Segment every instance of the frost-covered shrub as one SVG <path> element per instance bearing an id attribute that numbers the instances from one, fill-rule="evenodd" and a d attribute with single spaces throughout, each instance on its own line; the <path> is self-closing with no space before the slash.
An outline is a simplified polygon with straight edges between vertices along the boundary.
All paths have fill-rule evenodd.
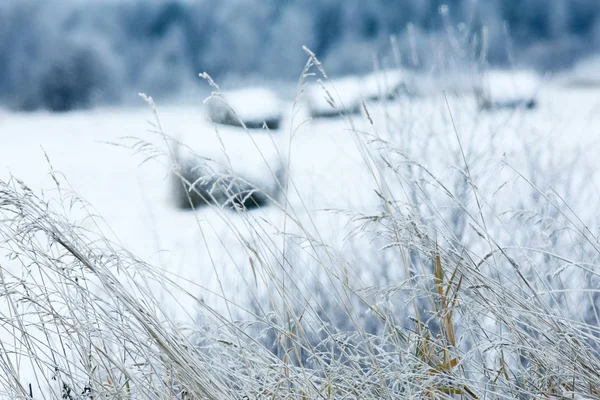
<path id="1" fill-rule="evenodd" d="M 248 88 L 227 92 L 226 97 L 220 96 L 212 96 L 205 101 L 205 107 L 207 115 L 212 122 L 220 124 L 242 127 L 242 123 L 247 129 L 262 129 L 265 125 L 267 129 L 279 129 L 282 117 L 282 103 L 274 92 L 265 88 L 260 88 Z"/>
<path id="2" fill-rule="evenodd" d="M 250 209 L 266 206 L 274 200 L 278 201 L 285 177 L 285 168 L 281 158 L 283 151 L 280 147 L 282 138 L 280 134 L 267 131 L 251 131 L 234 127 L 223 126 L 211 131 L 200 132 L 194 140 L 188 140 L 183 144 L 176 141 L 173 145 L 173 152 L 169 156 L 173 165 L 170 182 L 172 199 L 175 206 L 182 209 L 193 209 L 210 204 L 236 209 Z"/>
<path id="3" fill-rule="evenodd" d="M 184 209 L 195 209 L 207 205 L 213 204 L 233 209 L 249 210 L 269 205 L 269 196 L 276 197 L 274 193 L 264 193 L 264 189 L 275 193 L 275 188 L 271 187 L 266 189 L 255 185 L 239 176 L 216 172 L 204 161 L 198 159 L 196 163 L 191 160 L 185 160 L 172 177 L 173 199 L 177 208 Z"/>
<path id="4" fill-rule="evenodd" d="M 345 115 L 360 114 L 363 107 L 363 102 L 389 101 L 403 95 L 412 95 L 414 91 L 413 84 L 400 69 L 393 69 L 362 76 L 352 76 L 340 79 L 314 83 L 308 87 L 306 97 L 310 114 L 314 118 L 334 118 Z"/>

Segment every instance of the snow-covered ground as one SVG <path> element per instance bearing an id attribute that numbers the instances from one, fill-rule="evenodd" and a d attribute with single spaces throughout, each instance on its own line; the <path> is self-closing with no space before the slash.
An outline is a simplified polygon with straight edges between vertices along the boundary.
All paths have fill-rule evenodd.
<path id="1" fill-rule="evenodd" d="M 22 114 L 3 111 L 0 115 L 0 178 L 7 179 L 11 174 L 21 179 L 34 189 L 44 189 L 46 198 L 58 197 L 44 153 L 48 155 L 53 169 L 64 175 L 74 191 L 93 206 L 125 248 L 144 259 L 194 283 L 217 291 L 216 273 L 227 277 L 230 295 L 241 301 L 249 266 L 245 253 L 235 254 L 241 245 L 227 224 L 231 222 L 242 224 L 242 219 L 232 211 L 217 212 L 207 207 L 193 212 L 176 209 L 172 200 L 168 157 L 143 162 L 147 156 L 126 148 L 112 146 L 109 142 L 130 146 L 136 144 L 132 137 L 151 142 L 164 151 L 168 151 L 163 138 L 149 131 L 152 114 L 146 107 L 128 109 L 100 109 L 64 114 Z M 548 85 L 542 92 L 539 109 L 531 112 L 501 112 L 474 118 L 474 100 L 469 97 L 453 97 L 448 100 L 466 151 L 481 152 L 481 146 L 489 147 L 498 163 L 503 156 L 518 167 L 527 167 L 522 155 L 527 148 L 541 150 L 548 168 L 576 157 L 591 169 L 600 167 L 597 157 L 600 98 L 595 92 L 559 89 Z M 292 194 L 290 207 L 302 215 L 308 215 L 305 209 L 320 216 L 314 220 L 322 235 L 334 238 L 342 246 L 345 218 L 321 210 L 333 208 L 372 211 L 377 207 L 374 178 L 365 167 L 347 122 L 340 119 L 312 120 L 302 125 L 291 141 L 290 177 L 302 199 Z M 285 165 L 290 142 L 289 121 L 292 104 L 283 105 L 287 115 L 280 131 L 248 133 L 237 127 L 213 126 L 206 118 L 199 98 L 198 105 L 170 107 L 158 105 L 158 112 L 164 132 L 179 140 L 201 155 L 225 161 L 223 146 L 234 168 L 240 173 L 252 176 L 258 182 L 271 183 L 270 168 Z M 408 100 L 379 107 L 374 104 L 372 114 L 381 136 L 387 129 L 398 133 L 387 136 L 403 149 L 432 155 L 455 146 L 456 139 L 448 124 L 448 112 L 442 96 Z M 251 215 L 281 224 L 284 215 L 275 206 L 251 211 Z M 362 116 L 353 118 L 356 130 L 370 132 L 372 128 Z M 444 174 L 452 165 L 445 160 L 436 165 L 436 173 Z M 296 118 L 296 125 L 308 117 L 301 113 Z M 211 267 L 209 252 L 220 270 Z M 560 153 L 550 154 L 551 148 Z"/>
<path id="2" fill-rule="evenodd" d="M 0 115 L 0 141 L 1 179 L 7 179 L 11 173 L 35 190 L 44 189 L 46 197 L 56 199 L 58 195 L 44 152 L 48 155 L 52 168 L 62 174 L 75 192 L 93 206 L 125 248 L 144 259 L 196 284 L 216 290 L 215 270 L 210 264 L 209 251 L 222 270 L 218 273 L 227 276 L 231 296 L 240 297 L 242 277 L 227 255 L 241 245 L 220 214 L 209 208 L 203 208 L 194 213 L 176 208 L 172 198 L 169 158 L 161 157 L 142 163 L 147 157 L 127 148 L 116 147 L 108 142 L 134 147 L 137 141 L 133 137 L 151 142 L 164 151 L 169 151 L 162 137 L 151 132 L 152 113 L 143 106 L 137 109 L 97 110 L 65 114 L 15 114 L 4 112 Z M 371 185 L 369 177 L 356 168 L 362 162 L 352 142 L 340 123 L 327 121 L 309 124 L 293 140 L 291 172 L 309 210 L 347 205 L 356 200 L 356 187 L 365 189 Z M 199 106 L 157 107 L 164 131 L 189 147 L 199 155 L 225 162 L 223 146 L 235 170 L 261 185 L 261 176 L 267 184 L 272 181 L 268 168 L 278 168 L 280 156 L 286 157 L 288 132 L 282 131 L 247 133 L 239 127 L 215 126 L 207 120 L 198 100 Z M 253 215 L 277 222 L 283 217 L 275 206 L 252 211 Z M 242 219 L 232 211 L 224 211 L 225 217 L 241 225 Z M 233 258 L 247 268 L 248 258 L 244 254 Z M 207 245 L 203 244 L 202 234 L 198 224 L 205 230 Z M 84 216 L 75 210 L 74 217 Z"/>
<path id="3" fill-rule="evenodd" d="M 381 277 L 381 269 L 373 269 L 375 252 L 367 240 L 358 245 L 343 241 L 351 228 L 345 215 L 326 211 L 332 209 L 377 213 L 381 203 L 375 192 L 378 176 L 366 167 L 357 143 L 367 142 L 369 134 L 391 142 L 412 161 L 420 163 L 460 196 L 460 180 L 455 179 L 463 163 L 457 139 L 458 134 L 474 180 L 485 203 L 484 211 L 500 216 L 503 212 L 532 207 L 536 194 L 529 195 L 507 165 L 519 170 L 544 193 L 551 187 L 556 188 L 584 221 L 597 221 L 599 152 L 600 136 L 600 92 L 555 86 L 549 83 L 539 87 L 539 107 L 534 110 L 508 110 L 479 114 L 473 94 L 438 95 L 369 104 L 369 112 L 376 129 L 360 114 L 349 120 L 335 118 L 308 120 L 309 111 L 303 108 L 292 121 L 293 104 L 283 103 L 284 116 L 281 129 L 267 132 L 213 124 L 207 120 L 200 98 L 195 106 L 156 106 L 163 132 L 190 147 L 189 151 L 225 164 L 262 186 L 272 184 L 272 170 L 289 164 L 290 194 L 288 208 L 308 232 L 316 233 L 335 250 L 343 251 L 344 259 L 356 266 L 365 284 L 389 284 L 396 271 Z M 51 200 L 61 197 L 49 173 L 51 169 L 62 174 L 74 192 L 90 203 L 109 228 L 104 231 L 134 254 L 165 271 L 183 287 L 209 303 L 221 308 L 220 293 L 237 304 L 250 304 L 248 290 L 255 274 L 239 235 L 252 242 L 246 219 L 232 211 L 206 207 L 193 211 L 180 210 L 173 204 L 170 158 L 157 155 L 152 159 L 134 150 L 143 140 L 168 153 L 169 147 L 163 136 L 154 132 L 152 111 L 143 106 L 129 109 L 100 109 L 63 114 L 0 112 L 0 179 L 7 180 L 11 174 Z M 284 226 L 290 231 L 296 229 L 279 208 L 271 206 L 250 211 L 249 216 L 277 241 Z M 188 299 L 176 309 L 172 296 L 158 294 L 180 319 L 193 316 L 195 303 Z M 521 239 L 526 246 L 539 232 L 541 247 L 545 231 L 531 226 L 532 238 L 510 237 L 506 243 Z M 393 186 L 397 198 L 425 202 L 429 199 L 411 198 L 403 186 Z M 476 234 L 467 228 L 461 240 L 473 242 L 472 250 L 477 251 Z M 448 202 L 440 198 L 431 198 L 440 213 L 448 212 Z M 293 273 L 310 281 L 310 263 L 296 262 L 308 269 Z M 421 219 L 435 219 L 429 204 L 423 204 Z M 75 218 L 82 218 L 87 210 L 66 210 Z M 474 204 L 465 194 L 466 208 Z"/>

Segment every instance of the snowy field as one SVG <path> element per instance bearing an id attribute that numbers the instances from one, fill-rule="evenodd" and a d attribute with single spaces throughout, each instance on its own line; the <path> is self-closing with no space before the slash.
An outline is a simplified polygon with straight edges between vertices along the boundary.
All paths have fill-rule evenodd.
<path id="1" fill-rule="evenodd" d="M 99 110 L 69 114 L 2 114 L 0 125 L 3 138 L 1 147 L 2 179 L 7 179 L 11 174 L 27 183 L 34 190 L 45 189 L 46 198 L 57 199 L 58 195 L 44 152 L 48 155 L 53 168 L 64 176 L 73 191 L 87 201 L 104 220 L 124 247 L 140 257 L 196 284 L 216 290 L 215 272 L 210 262 L 211 255 L 228 281 L 229 294 L 240 301 L 241 277 L 228 253 L 248 272 L 247 256 L 236 257 L 235 249 L 242 246 L 227 226 L 230 221 L 243 223 L 234 211 L 217 212 L 212 208 L 204 207 L 195 212 L 178 209 L 172 199 L 170 161 L 166 156 L 140 164 L 147 155 L 136 155 L 134 150 L 116 147 L 104 142 L 113 142 L 132 147 L 137 140 L 122 137 L 133 137 L 154 142 L 163 152 L 168 150 L 161 137 L 149 132 L 152 114 L 146 107 L 128 110 Z M 344 130 L 344 124 L 336 121 L 326 121 L 307 124 L 293 141 L 291 170 L 304 200 L 291 205 L 297 209 L 305 206 L 312 211 L 327 208 L 361 205 L 360 196 L 365 195 L 365 202 L 372 183 L 361 167 L 361 160 L 350 137 Z M 237 171 L 259 182 L 270 182 L 269 170 L 255 146 L 259 146 L 274 168 L 279 165 L 278 149 L 284 157 L 289 135 L 283 129 L 270 134 L 253 130 L 250 137 L 241 128 L 217 126 L 228 155 Z M 164 131 L 191 147 L 201 155 L 222 159 L 222 151 L 214 125 L 205 118 L 200 106 L 180 107 L 159 107 L 158 111 Z M 265 218 L 280 226 L 282 214 L 275 206 L 249 211 L 256 219 Z M 323 211 L 323 219 L 318 220 L 323 229 L 327 228 L 328 218 Z M 204 244 L 198 223 L 205 231 L 207 244 Z M 72 210 L 71 214 L 79 219 L 84 215 Z"/>
<path id="2" fill-rule="evenodd" d="M 355 287 L 390 285 L 403 280 L 403 271 L 379 250 L 385 243 L 364 237 L 347 237 L 353 226 L 348 213 L 376 214 L 383 209 L 377 191 L 393 197 L 424 224 L 439 225 L 434 238 L 441 243 L 449 237 L 466 244 L 483 260 L 487 244 L 478 228 L 454 210 L 453 201 L 476 213 L 477 207 L 463 175 L 465 158 L 489 225 L 487 229 L 500 244 L 516 251 L 515 260 L 534 263 L 538 254 L 527 249 L 538 248 L 569 253 L 573 249 L 573 263 L 584 259 L 585 250 L 578 251 L 579 238 L 564 239 L 557 224 L 562 217 L 540 201 L 540 197 L 562 200 L 592 232 L 596 233 L 599 185 L 600 93 L 596 89 L 568 88 L 548 81 L 536 87 L 538 108 L 478 112 L 476 99 L 471 94 L 439 93 L 367 104 L 368 118 L 364 113 L 344 118 L 309 119 L 309 111 L 302 104 L 283 103 L 284 115 L 280 129 L 267 132 L 214 124 L 208 120 L 201 101 L 189 106 L 162 106 L 158 98 L 157 110 L 163 133 L 190 147 L 188 151 L 226 164 L 258 185 L 273 186 L 273 172 L 289 164 L 286 177 L 290 181 L 288 205 L 281 194 L 274 196 L 279 204 L 244 212 L 205 206 L 193 211 L 176 208 L 173 196 L 171 142 L 156 132 L 154 118 L 149 107 L 112 109 L 99 109 L 62 114 L 0 112 L 0 180 L 17 177 L 54 204 L 65 204 L 64 213 L 93 231 L 99 228 L 84 217 L 89 213 L 101 215 L 103 233 L 137 256 L 155 266 L 195 296 L 224 313 L 226 309 L 221 296 L 241 306 L 252 306 L 251 292 L 268 299 L 270 287 L 259 287 L 247 243 L 253 244 L 257 230 L 272 238 L 273 245 L 281 245 L 281 232 L 314 235 L 352 268 Z M 195 318 L 196 301 L 179 299 L 157 287 L 155 294 L 176 321 L 189 322 Z M 307 285 L 326 281 L 307 254 L 295 253 L 293 276 Z M 384 171 L 382 158 L 396 161 L 410 180 L 393 182 L 395 175 Z M 575 288 L 587 285 L 583 274 L 568 274 L 563 284 Z M 89 202 L 89 208 L 68 207 L 69 190 Z M 568 270 L 571 260 L 561 265 L 546 261 L 547 274 Z M 377 155 L 370 160 L 371 168 L 367 168 L 364 157 L 366 147 Z M 19 264 L 2 265 L 19 277 Z M 372 140 L 386 140 L 396 149 L 384 148 Z M 455 198 L 439 194 L 447 187 Z M 51 171 L 59 178 L 60 191 L 52 178 Z M 529 211 L 541 214 L 527 221 Z M 378 185 L 385 175 L 388 185 Z M 285 207 L 293 218 L 283 216 Z"/>
<path id="3" fill-rule="evenodd" d="M 0 178 L 6 180 L 12 175 L 22 180 L 34 190 L 44 190 L 45 199 L 58 199 L 60 195 L 49 173 L 51 168 L 63 175 L 71 189 L 89 203 L 93 209 L 85 211 L 99 214 L 123 247 L 145 260 L 197 285 L 218 291 L 216 274 L 221 274 L 227 285 L 228 296 L 244 303 L 244 280 L 250 277 L 247 256 L 228 225 L 232 221 L 243 226 L 243 219 L 233 211 L 202 207 L 195 211 L 181 210 L 174 206 L 169 157 L 157 156 L 152 160 L 130 148 L 139 140 L 148 141 L 164 152 L 169 151 L 162 137 L 151 132 L 152 112 L 142 106 L 129 109 L 101 109 L 64 114 L 0 112 Z M 300 195 L 290 194 L 290 207 L 305 221 L 311 221 L 329 243 L 336 243 L 342 250 L 346 219 L 325 209 L 376 211 L 378 206 L 374 179 L 362 159 L 348 121 L 340 118 L 307 121 L 307 111 L 303 110 L 291 121 L 292 103 L 284 104 L 286 116 L 279 130 L 270 132 L 215 125 L 208 121 L 202 109 L 202 100 L 195 106 L 156 106 L 164 132 L 180 141 L 202 156 L 223 160 L 223 146 L 236 171 L 251 177 L 259 184 L 273 182 L 268 169 L 283 165 L 291 142 L 289 178 Z M 597 188 L 596 170 L 600 167 L 598 159 L 600 100 L 597 90 L 567 89 L 547 84 L 541 89 L 538 109 L 476 113 L 474 99 L 467 95 L 447 97 L 459 134 L 468 154 L 485 159 L 485 165 L 480 165 L 484 179 L 488 179 L 484 172 L 497 168 L 504 161 L 525 174 L 529 173 L 526 154 L 538 154 L 542 169 L 534 171 L 540 183 L 559 179 L 573 170 L 582 174 L 571 178 Z M 410 153 L 433 158 L 425 161 L 442 178 L 461 161 L 445 155 L 444 149 L 456 149 L 456 138 L 442 94 L 425 98 L 373 104 L 370 111 L 379 133 Z M 253 219 L 269 221 L 280 229 L 284 221 L 283 214 L 276 206 L 249 211 Z M 373 132 L 364 116 L 352 116 L 356 131 Z M 300 126 L 290 143 L 291 125 Z M 70 210 L 75 219 L 85 214 Z M 583 199 L 573 199 L 579 206 L 585 206 Z"/>

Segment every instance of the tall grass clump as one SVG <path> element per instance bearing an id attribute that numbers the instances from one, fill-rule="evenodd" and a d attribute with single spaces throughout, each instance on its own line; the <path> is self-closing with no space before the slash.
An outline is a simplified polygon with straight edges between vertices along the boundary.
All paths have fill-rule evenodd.
<path id="1" fill-rule="evenodd" d="M 598 259 L 600 253 L 594 211 L 598 205 L 584 158 L 557 157 L 557 145 L 534 130 L 551 130 L 542 120 L 532 128 L 521 110 L 482 117 L 472 95 L 442 91 L 430 97 L 400 97 L 378 103 L 363 103 L 362 117 L 349 116 L 335 90 L 322 93 L 340 116 L 344 139 L 353 143 L 370 186 L 355 189 L 365 201 L 351 207 L 353 198 L 325 210 L 312 210 L 302 176 L 295 175 L 295 143 L 303 132 L 302 95 L 312 81 L 329 79 L 316 55 L 307 49 L 308 61 L 300 79 L 284 146 L 278 147 L 279 167 L 270 169 L 279 195 L 263 193 L 269 206 L 250 211 L 236 203 L 211 199 L 214 193 L 237 196 L 230 179 L 237 173 L 226 164 L 191 183 L 173 153 L 177 144 L 163 129 L 150 97 L 158 142 L 137 140 L 130 145 L 149 162 L 162 162 L 178 178 L 194 209 L 194 198 L 203 196 L 209 212 L 226 225 L 232 238 L 219 258 L 207 244 L 209 260 L 203 267 L 217 278 L 212 287 L 206 281 L 184 282 L 171 272 L 156 268 L 123 249 L 91 206 L 71 192 L 61 174 L 51 172 L 56 184 L 55 196 L 37 194 L 16 178 L 0 182 L 0 319 L 0 393 L 6 398 L 163 398 L 167 399 L 350 398 L 574 399 L 600 398 Z M 197 213 L 192 213 L 204 243 L 219 231 Z M 242 283 L 243 293 L 228 287 L 233 278 Z M 199 191 L 196 184 L 211 181 L 210 189 Z M 218 97 L 221 93 L 209 76 L 205 76 Z M 225 267 L 233 268 L 237 276 L 223 273 Z"/>

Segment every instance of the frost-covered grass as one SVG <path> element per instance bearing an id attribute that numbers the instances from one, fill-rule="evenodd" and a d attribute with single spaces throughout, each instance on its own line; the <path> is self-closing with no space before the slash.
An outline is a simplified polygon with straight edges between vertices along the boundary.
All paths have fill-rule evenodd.
<path id="1" fill-rule="evenodd" d="M 49 161 L 33 153 L 25 164 L 16 159 L 33 139 L 10 135 L 11 149 L 0 149 L 13 174 L 2 173 L 0 187 L 0 393 L 12 398 L 244 398 L 599 398 L 599 363 L 597 197 L 596 97 L 593 93 L 557 88 L 548 83 L 539 92 L 540 108 L 479 113 L 474 96 L 441 92 L 421 98 L 402 98 L 363 105 L 362 115 L 307 122 L 302 93 L 315 76 L 326 79 L 311 57 L 280 133 L 258 133 L 230 127 L 213 127 L 191 109 L 152 108 L 150 133 L 139 132 L 140 114 L 101 111 L 56 117 L 38 114 L 39 137 Z M 182 172 L 174 156 L 175 147 L 215 164 L 217 174 L 254 176 L 257 187 L 275 183 L 279 190 L 266 207 L 250 211 L 211 204 L 189 213 L 175 209 L 170 199 L 171 175 Z M 29 132 L 32 122 L 20 115 L 0 115 L 1 132 Z M 332 104 L 343 107 L 334 85 L 328 92 Z M 40 168 L 51 171 L 42 181 L 35 179 Z"/>

